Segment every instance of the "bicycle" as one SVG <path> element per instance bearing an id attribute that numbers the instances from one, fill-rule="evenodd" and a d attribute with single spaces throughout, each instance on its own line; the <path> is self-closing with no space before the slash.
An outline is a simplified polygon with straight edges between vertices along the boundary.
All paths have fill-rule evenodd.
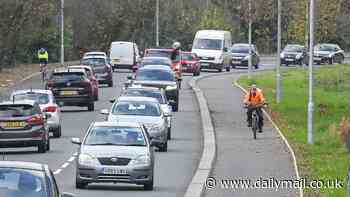
<path id="1" fill-rule="evenodd" d="M 47 75 L 47 61 L 45 60 L 40 60 L 40 70 L 42 81 L 43 82 L 45 82 Z"/>
<path id="2" fill-rule="evenodd" d="M 251 126 L 253 134 L 253 138 L 256 139 L 257 137 L 257 131 L 263 129 L 259 127 L 263 127 L 261 126 L 263 125 L 259 126 L 261 125 L 259 124 L 261 120 L 260 119 L 260 115 L 259 117 L 258 112 L 257 110 L 262 107 L 267 105 L 268 104 L 263 104 L 265 105 L 253 107 L 249 106 L 245 106 L 245 108 L 251 108 L 252 110 L 252 124 Z"/>

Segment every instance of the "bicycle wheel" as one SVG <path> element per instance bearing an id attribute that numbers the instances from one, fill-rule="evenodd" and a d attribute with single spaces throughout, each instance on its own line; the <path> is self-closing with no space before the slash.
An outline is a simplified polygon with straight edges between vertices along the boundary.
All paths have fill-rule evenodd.
<path id="1" fill-rule="evenodd" d="M 258 117 L 256 113 L 257 112 L 253 112 L 252 119 L 252 126 L 253 136 L 255 140 L 257 136 L 255 135 L 257 135 L 258 123 Z"/>

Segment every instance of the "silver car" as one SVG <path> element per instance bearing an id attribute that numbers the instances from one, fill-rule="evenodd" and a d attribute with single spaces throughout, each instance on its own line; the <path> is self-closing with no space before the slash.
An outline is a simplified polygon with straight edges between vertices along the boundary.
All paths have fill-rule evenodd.
<path id="1" fill-rule="evenodd" d="M 160 104 L 162 110 L 167 120 L 168 130 L 168 140 L 172 139 L 171 138 L 172 115 L 172 108 L 166 97 L 166 95 L 164 89 L 155 88 L 153 87 L 149 87 L 134 85 L 125 90 L 124 90 L 123 94 L 124 96 L 143 97 L 148 97 L 157 99 Z"/>
<path id="2" fill-rule="evenodd" d="M 36 102 L 39 104 L 41 111 L 47 114 L 50 114 L 50 117 L 47 119 L 47 123 L 49 131 L 52 132 L 54 137 L 60 137 L 61 135 L 61 112 L 60 108 L 56 103 L 53 94 L 51 90 L 33 89 L 30 89 L 26 90 L 19 90 L 12 93 L 10 98 L 14 101 L 25 100 L 31 100 Z"/>
<path id="3" fill-rule="evenodd" d="M 147 97 L 137 97 L 122 96 L 113 104 L 111 111 L 105 110 L 107 109 L 101 110 L 101 114 L 108 115 L 107 120 L 115 122 L 115 121 L 128 122 L 137 122 L 142 124 L 146 126 L 147 130 L 155 145 L 163 152 L 167 152 L 168 144 L 168 133 L 167 131 L 168 127 L 166 118 L 163 111 L 162 111 L 159 103 L 156 99 Z"/>
<path id="4" fill-rule="evenodd" d="M 154 151 L 145 127 L 137 123 L 117 122 L 96 122 L 91 124 L 82 142 L 79 138 L 73 138 L 72 143 L 81 145 L 78 154 L 78 158 L 76 164 L 76 188 L 84 188 L 90 183 L 101 183 L 105 182 L 120 183 L 132 183 L 140 185 L 143 185 L 145 190 L 153 190 L 154 178 Z"/>

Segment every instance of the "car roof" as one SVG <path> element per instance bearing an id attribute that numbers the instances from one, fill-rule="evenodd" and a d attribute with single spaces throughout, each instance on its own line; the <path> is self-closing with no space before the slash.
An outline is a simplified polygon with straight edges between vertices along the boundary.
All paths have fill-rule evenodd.
<path id="1" fill-rule="evenodd" d="M 31 170 L 44 171 L 45 167 L 45 164 L 36 163 L 32 162 L 14 161 L 0 161 L 0 168 L 15 168 Z"/>
<path id="2" fill-rule="evenodd" d="M 97 52 L 87 52 L 83 54 L 85 55 L 89 55 L 93 54 L 100 55 L 106 55 L 106 53 L 104 52 L 99 52 L 95 51 Z"/>
<path id="3" fill-rule="evenodd" d="M 161 89 L 156 87 L 152 87 L 139 85 L 133 85 L 129 87 L 126 89 L 126 91 L 130 89 L 131 90 L 144 90 L 157 91 L 161 92 Z"/>
<path id="4" fill-rule="evenodd" d="M 93 126 L 108 126 L 106 127 L 111 126 L 111 127 L 113 126 L 130 127 L 141 127 L 141 125 L 137 122 L 127 122 L 111 121 L 103 121 L 101 122 L 95 122 L 94 121 Z"/>
<path id="5" fill-rule="evenodd" d="M 126 96 L 123 96 L 119 97 L 117 101 L 128 101 L 143 102 L 154 102 L 158 103 L 158 100 L 154 98 L 148 97 L 140 97 Z"/>
<path id="6" fill-rule="evenodd" d="M 172 71 L 172 67 L 171 69 L 168 65 L 155 65 L 149 64 L 151 65 L 146 65 L 140 68 L 139 70 L 148 70 L 146 69 L 153 70 L 159 70 L 170 71 L 168 72 Z"/>
<path id="7" fill-rule="evenodd" d="M 72 65 L 67 67 L 70 69 L 84 69 L 93 70 L 90 66 L 84 65 Z"/>
<path id="8" fill-rule="evenodd" d="M 0 103 L 0 105 L 20 105 L 18 104 L 23 105 L 29 105 L 34 106 L 36 103 L 36 101 L 30 100 L 17 100 L 13 101 L 5 101 Z"/>
<path id="9" fill-rule="evenodd" d="M 12 95 L 21 94 L 29 93 L 31 92 L 36 93 L 47 94 L 51 95 L 52 93 L 52 91 L 51 90 L 39 89 L 27 89 L 23 90 L 16 90 L 12 92 Z"/>
<path id="10" fill-rule="evenodd" d="M 98 55 L 94 55 L 92 56 L 87 56 L 83 57 L 83 60 L 90 59 L 107 59 L 107 57 L 105 56 Z"/>

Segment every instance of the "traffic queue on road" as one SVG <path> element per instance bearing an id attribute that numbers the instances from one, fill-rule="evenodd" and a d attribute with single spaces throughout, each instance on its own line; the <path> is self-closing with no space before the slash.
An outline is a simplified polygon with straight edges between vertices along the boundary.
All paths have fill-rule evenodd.
<path id="1" fill-rule="evenodd" d="M 154 180 L 154 171 L 155 149 L 161 152 L 168 152 L 168 141 L 172 139 L 173 113 L 179 110 L 182 75 L 181 63 L 185 63 L 189 70 L 195 75 L 199 75 L 200 66 L 196 56 L 190 52 L 182 53 L 176 49 L 166 49 L 171 53 L 165 56 L 160 56 L 159 53 L 147 54 L 144 60 L 139 60 L 136 71 L 126 78 L 121 94 L 109 99 L 112 104 L 111 109 L 103 109 L 99 112 L 105 116 L 105 120 L 91 123 L 83 138 L 72 138 L 72 143 L 80 145 L 76 162 L 76 175 L 75 180 L 76 188 L 82 189 L 91 183 L 131 183 L 144 186 L 144 190 L 153 190 Z M 104 52 L 89 52 L 84 54 L 79 65 L 73 65 L 53 70 L 45 85 L 45 89 L 33 89 L 17 90 L 12 93 L 8 101 L 0 103 L 0 144 L 2 148 L 15 147 L 37 147 L 39 153 L 50 151 L 50 131 L 53 137 L 58 138 L 63 134 L 61 118 L 62 114 L 61 109 L 66 106 L 87 107 L 88 111 L 95 111 L 95 102 L 99 100 L 99 89 L 103 84 L 113 88 L 113 71 L 120 67 L 111 62 L 117 63 L 120 59 L 109 59 Z M 17 165 L 23 167 L 23 173 L 28 179 L 33 180 L 31 188 L 38 190 L 37 182 L 48 167 L 40 164 L 22 162 Z M 179 55 L 184 55 L 184 60 L 180 62 Z M 179 58 L 171 60 L 170 55 Z M 127 46 L 126 42 L 117 42 Z M 135 69 L 136 63 L 130 69 Z M 71 194 L 65 194 L 62 196 L 71 196 Z M 117 51 L 113 55 L 118 56 Z"/>

